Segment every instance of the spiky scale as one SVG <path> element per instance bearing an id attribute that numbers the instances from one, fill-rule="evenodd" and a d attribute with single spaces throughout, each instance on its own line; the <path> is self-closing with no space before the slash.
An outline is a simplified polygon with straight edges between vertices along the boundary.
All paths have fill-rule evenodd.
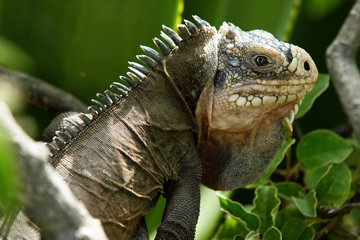
<path id="1" fill-rule="evenodd" d="M 160 33 L 161 36 L 169 47 L 171 48 L 169 49 L 173 49 L 177 47 L 177 46 L 173 40 L 167 35 L 162 31 Z"/>
<path id="2" fill-rule="evenodd" d="M 91 114 L 94 120 L 95 119 L 98 117 L 98 113 L 97 112 L 93 107 L 94 106 L 90 106 L 87 108 Z"/>
<path id="3" fill-rule="evenodd" d="M 84 121 L 85 125 L 89 125 L 91 123 L 91 119 L 83 113 L 79 113 L 78 116 L 80 119 Z"/>
<path id="4" fill-rule="evenodd" d="M 95 105 L 91 105 L 90 107 L 95 110 L 96 110 L 97 114 L 100 114 L 102 111 L 103 110 L 99 107 Z"/>
<path id="5" fill-rule="evenodd" d="M 110 98 L 113 102 L 117 102 L 118 101 L 118 97 L 112 92 L 110 90 L 106 90 L 105 92 L 106 96 Z"/>
<path id="6" fill-rule="evenodd" d="M 120 88 L 115 85 L 111 84 L 113 85 L 110 85 L 111 88 L 118 92 L 122 95 L 126 96 L 127 94 L 127 92 Z"/>
<path id="7" fill-rule="evenodd" d="M 211 27 L 211 25 L 206 21 L 202 19 L 196 15 L 193 15 L 194 20 L 196 21 L 200 29 L 205 29 L 203 28 Z"/>
<path id="8" fill-rule="evenodd" d="M 159 39 L 158 38 L 154 38 L 153 40 L 154 44 L 158 47 L 165 56 L 169 54 L 170 52 L 169 48 Z"/>
<path id="9" fill-rule="evenodd" d="M 50 143 L 46 143 L 46 145 L 49 149 L 52 154 L 52 155 L 56 155 L 59 151 L 57 148 Z"/>
<path id="10" fill-rule="evenodd" d="M 156 67 L 157 63 L 158 62 L 156 62 L 151 58 L 145 55 L 137 55 L 136 57 L 142 62 L 151 68 L 152 68 Z"/>
<path id="11" fill-rule="evenodd" d="M 71 141 L 71 137 L 69 136 L 65 133 L 61 131 L 55 131 L 55 134 L 59 137 L 63 139 L 66 143 L 69 143 Z"/>
<path id="12" fill-rule="evenodd" d="M 132 72 L 136 74 L 139 78 L 143 80 L 144 79 L 146 78 L 146 74 L 145 76 L 143 73 L 132 67 L 128 67 Z"/>
<path id="13" fill-rule="evenodd" d="M 96 96 L 105 103 L 106 106 L 111 106 L 112 104 L 112 100 L 108 97 L 100 93 L 97 93 Z"/>
<path id="14" fill-rule="evenodd" d="M 113 85 L 119 86 L 119 87 L 127 92 L 131 90 L 131 89 L 121 83 L 117 82 L 113 82 Z"/>
<path id="15" fill-rule="evenodd" d="M 191 38 L 191 34 L 187 28 L 184 24 L 178 24 L 178 29 L 181 37 L 185 40 L 187 40 Z"/>
<path id="16" fill-rule="evenodd" d="M 204 29 L 206 26 L 203 22 L 203 20 L 199 17 L 196 15 L 192 15 L 193 19 L 195 20 L 197 24 L 200 29 Z"/>
<path id="17" fill-rule="evenodd" d="M 121 80 L 127 83 L 132 88 L 136 86 L 136 83 L 132 80 L 131 80 L 128 78 L 123 76 L 119 76 L 120 80 Z"/>
<path id="18" fill-rule="evenodd" d="M 140 45 L 141 49 L 152 58 L 156 61 L 159 62 L 163 57 L 162 55 L 155 50 L 151 48 L 146 46 Z"/>
<path id="19" fill-rule="evenodd" d="M 53 138 L 53 139 L 58 147 L 59 149 L 63 149 L 66 145 L 64 141 L 65 140 L 63 140 L 60 138 L 56 136 Z"/>
<path id="20" fill-rule="evenodd" d="M 192 37 L 197 37 L 199 34 L 199 29 L 191 22 L 185 19 L 184 20 L 185 24 L 190 32 Z"/>
<path id="21" fill-rule="evenodd" d="M 83 128 L 82 124 L 70 118 L 64 118 L 64 120 L 68 122 L 78 129 L 79 131 L 83 130 Z"/>
<path id="22" fill-rule="evenodd" d="M 146 75 L 150 72 L 150 70 L 142 65 L 135 62 L 130 62 L 130 61 L 128 62 L 129 64 L 130 65 L 141 72 Z"/>
<path id="23" fill-rule="evenodd" d="M 91 101 L 99 106 L 100 106 L 101 109 L 104 110 L 106 109 L 105 105 L 102 104 L 102 103 L 95 99 L 91 99 Z"/>
<path id="24" fill-rule="evenodd" d="M 141 79 L 136 75 L 132 72 L 127 72 L 127 74 L 134 82 L 139 83 L 141 82 Z"/>
<path id="25" fill-rule="evenodd" d="M 162 26 L 164 30 L 170 37 L 174 42 L 177 46 L 182 40 L 182 39 L 175 31 L 168 27 L 164 25 L 162 25 Z"/>
<path id="26" fill-rule="evenodd" d="M 75 137 L 78 133 L 78 131 L 73 128 L 75 127 L 70 126 L 66 126 L 65 128 L 71 136 L 71 137 Z"/>

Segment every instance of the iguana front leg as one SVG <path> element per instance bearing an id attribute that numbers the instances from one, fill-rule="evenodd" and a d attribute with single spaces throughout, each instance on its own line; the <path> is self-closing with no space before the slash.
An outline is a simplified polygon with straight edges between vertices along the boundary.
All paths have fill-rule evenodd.
<path id="1" fill-rule="evenodd" d="M 194 151 L 190 158 L 185 162 L 191 163 L 192 166 L 186 165 L 181 167 L 180 172 L 179 180 L 170 182 L 165 190 L 167 201 L 165 210 L 161 224 L 157 231 L 156 240 L 167 239 L 194 239 L 195 235 L 195 229 L 199 214 L 200 194 L 199 182 L 201 177 L 201 164 L 196 152 Z"/>
<path id="2" fill-rule="evenodd" d="M 133 234 L 132 235 L 130 240 L 148 240 L 149 238 L 148 230 L 147 229 L 146 222 L 144 217 L 142 217 L 137 226 Z"/>

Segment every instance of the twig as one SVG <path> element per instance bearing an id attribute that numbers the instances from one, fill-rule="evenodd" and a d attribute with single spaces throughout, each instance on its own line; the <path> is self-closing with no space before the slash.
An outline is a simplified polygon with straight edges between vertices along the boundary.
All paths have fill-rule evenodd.
<path id="1" fill-rule="evenodd" d="M 63 91 L 53 86 L 35 78 L 29 76 L 25 74 L 9 70 L 5 68 L 0 66 L 0 83 L 5 83 L 10 84 L 20 90 L 21 96 L 25 101 L 31 104 L 42 108 L 53 113 L 58 114 L 63 112 L 70 111 L 81 112 L 86 111 L 86 105 L 76 98 L 70 94 Z"/>
<path id="2" fill-rule="evenodd" d="M 348 212 L 352 210 L 353 209 L 360 209 L 360 204 L 358 203 L 354 203 L 348 202 L 350 203 L 346 203 L 338 207 L 334 208 L 326 207 L 322 206 L 318 209 L 323 212 L 324 212 L 328 215 L 335 215 L 340 213 L 341 212 Z"/>
<path id="3" fill-rule="evenodd" d="M 358 238 L 359 237 L 355 235 L 344 229 L 339 227 L 338 229 L 334 229 L 333 232 L 334 234 L 339 236 L 344 237 L 347 239 L 352 240 L 357 240 Z"/>
<path id="4" fill-rule="evenodd" d="M 75 198 L 67 185 L 49 164 L 47 164 L 47 159 L 49 155 L 47 148 L 43 143 L 33 141 L 16 123 L 5 103 L 0 102 L 0 124 L 10 138 L 9 140 L 18 148 L 19 156 L 19 166 L 22 174 L 26 199 L 21 199 L 25 206 L 25 212 L 29 217 L 41 230 L 42 237 L 45 239 L 54 239 L 58 240 L 63 239 L 100 239 L 104 240 L 107 239 L 103 231 L 100 221 L 91 217 L 82 203 Z"/>
<path id="5" fill-rule="evenodd" d="M 326 53 L 328 69 L 349 120 L 356 134 L 358 140 L 360 140 L 360 74 L 356 64 L 356 60 L 355 58 L 360 42 L 360 1 L 358 0 L 354 5 L 335 39 L 328 48 Z"/>
<path id="6" fill-rule="evenodd" d="M 328 215 L 336 215 L 332 218 L 328 220 L 330 221 L 318 232 L 317 233 L 315 239 L 320 239 L 324 236 L 325 236 L 336 227 L 343 217 L 347 214 L 353 209 L 356 208 L 360 208 L 360 204 L 357 203 L 360 202 L 360 183 L 358 183 L 356 192 L 353 197 L 341 206 L 336 208 L 331 208 L 321 207 L 320 206 L 319 211 Z"/>
<path id="7" fill-rule="evenodd" d="M 335 227 L 341 220 L 345 214 L 346 213 L 342 213 L 338 215 L 337 215 L 328 222 L 321 230 L 316 233 L 315 238 L 317 240 L 317 239 L 321 239 L 324 236 L 328 235 L 328 233 L 332 231 Z"/>

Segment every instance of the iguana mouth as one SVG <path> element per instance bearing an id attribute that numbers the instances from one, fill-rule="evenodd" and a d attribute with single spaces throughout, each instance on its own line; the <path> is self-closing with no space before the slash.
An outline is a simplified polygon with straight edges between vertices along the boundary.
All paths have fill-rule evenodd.
<path id="1" fill-rule="evenodd" d="M 290 130 L 292 131 L 292 123 L 298 110 L 303 98 L 312 90 L 315 84 L 315 80 L 311 79 L 291 80 L 254 80 L 250 83 L 244 84 L 239 83 L 232 86 L 230 90 L 227 90 L 216 93 L 214 97 L 215 102 L 222 103 L 214 106 L 211 116 L 212 127 L 222 129 L 237 129 L 241 126 L 247 128 L 252 126 L 265 116 L 273 116 L 274 118 L 283 119 Z"/>
<path id="2" fill-rule="evenodd" d="M 231 103 L 235 103 L 239 107 L 254 107 L 265 106 L 274 104 L 278 103 L 279 104 L 287 102 L 291 102 L 303 99 L 305 95 L 311 91 L 314 86 L 314 83 L 302 84 L 297 84 L 301 80 L 286 81 L 287 85 L 282 84 L 277 81 L 268 81 L 264 84 L 262 80 L 261 84 L 259 79 L 257 83 L 242 86 L 235 90 L 235 88 L 232 92 L 228 97 L 227 101 Z"/>

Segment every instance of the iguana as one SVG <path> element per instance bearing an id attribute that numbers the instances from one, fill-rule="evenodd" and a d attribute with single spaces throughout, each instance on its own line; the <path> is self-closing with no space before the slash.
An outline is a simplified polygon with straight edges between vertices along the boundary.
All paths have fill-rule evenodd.
<path id="1" fill-rule="evenodd" d="M 162 221 L 158 229 L 156 239 L 193 239 L 199 212 L 200 193 L 199 182 L 215 190 L 231 190 L 250 184 L 264 171 L 282 145 L 284 138 L 284 123 L 290 127 L 299 104 L 307 93 L 313 88 L 318 75 L 317 69 L 309 54 L 297 46 L 277 40 L 272 34 L 262 30 L 244 31 L 230 23 L 224 22 L 218 31 L 207 22 L 194 15 L 197 25 L 187 20 L 178 25 L 179 34 L 164 25 L 161 34 L 163 41 L 155 37 L 154 42 L 161 53 L 149 47 L 141 46 L 146 55 L 136 56 L 144 65 L 130 61 L 128 77 L 120 76 L 121 82 L 115 82 L 102 94 L 97 94 L 98 100 L 91 100 L 96 104 L 89 107 L 87 113 L 65 113 L 54 120 L 45 132 L 51 154 L 50 162 L 70 186 L 75 195 L 84 203 L 90 213 L 100 220 L 109 239 L 138 239 L 147 235 L 144 218 L 152 209 L 161 193 L 168 199 Z"/>

